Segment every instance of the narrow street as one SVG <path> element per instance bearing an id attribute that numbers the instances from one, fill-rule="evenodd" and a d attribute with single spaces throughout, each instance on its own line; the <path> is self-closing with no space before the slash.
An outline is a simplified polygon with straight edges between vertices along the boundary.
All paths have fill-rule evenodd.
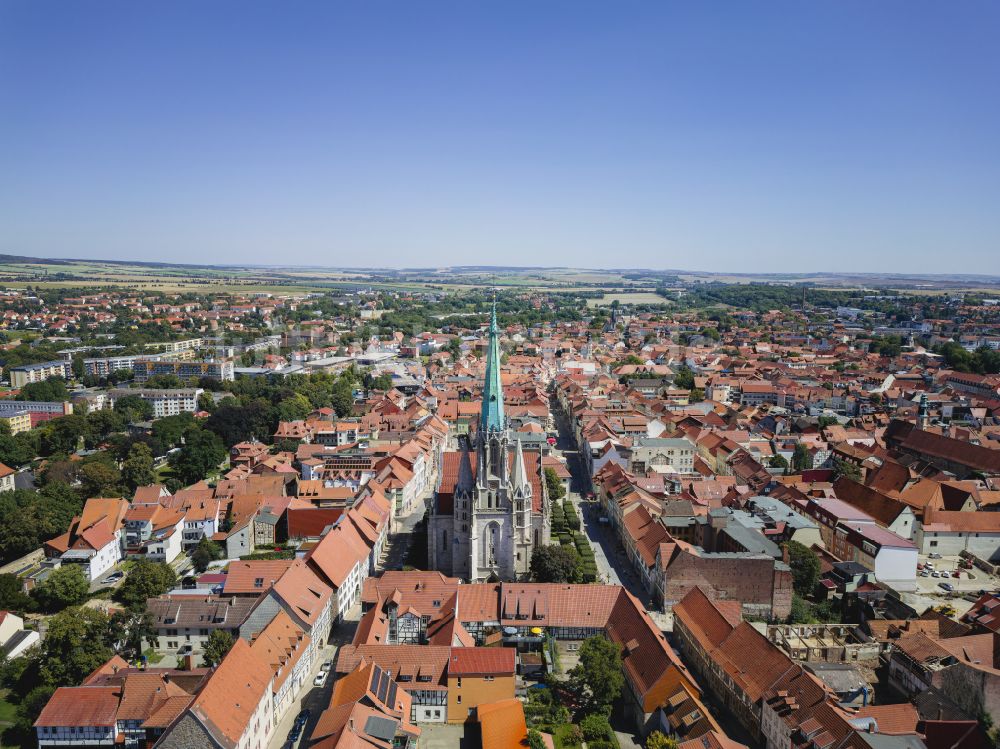
<path id="1" fill-rule="evenodd" d="M 406 562 L 407 556 L 414 537 L 414 531 L 417 526 L 426 515 L 428 510 L 428 505 L 433 492 L 431 491 L 422 498 L 419 502 L 415 502 L 409 513 L 398 517 L 395 531 L 390 537 L 381 566 L 381 570 L 400 570 Z"/>
<path id="2" fill-rule="evenodd" d="M 335 665 L 337 655 L 341 646 L 352 641 L 360 615 L 360 603 L 351 609 L 346 618 L 332 629 L 328 644 L 321 649 L 317 656 L 307 682 L 302 688 L 300 695 L 287 710 L 268 742 L 269 749 L 292 749 L 296 747 L 309 745 L 307 739 L 311 734 L 324 710 L 328 707 L 336 677 L 335 670 L 332 666 L 328 677 L 323 687 L 314 686 L 313 681 L 325 661 L 330 661 Z M 303 710 L 309 710 L 309 716 L 296 742 L 290 742 L 288 738 L 296 719 Z"/>
<path id="3" fill-rule="evenodd" d="M 625 551 L 610 525 L 601 524 L 599 518 L 603 514 L 599 504 L 583 500 L 583 494 L 593 491 L 591 478 L 577 448 L 575 438 L 567 416 L 560 407 L 557 399 L 552 398 L 551 406 L 558 432 L 555 454 L 564 456 L 571 476 L 569 498 L 581 517 L 582 529 L 586 534 L 594 553 L 598 571 L 602 578 L 611 584 L 622 585 L 649 609 L 651 601 L 650 595 L 644 589 L 636 573 L 627 560 Z"/>

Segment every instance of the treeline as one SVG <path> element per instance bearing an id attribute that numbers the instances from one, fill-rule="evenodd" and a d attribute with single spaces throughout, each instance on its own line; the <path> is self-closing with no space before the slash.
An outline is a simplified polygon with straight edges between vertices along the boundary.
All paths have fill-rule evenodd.
<path id="1" fill-rule="evenodd" d="M 994 350 L 987 347 L 983 347 L 971 352 L 955 342 L 949 342 L 935 348 L 934 351 L 942 356 L 947 367 L 960 372 L 982 374 L 995 374 L 1000 373 L 1000 351 Z"/>
<path id="2" fill-rule="evenodd" d="M 760 313 L 773 309 L 787 309 L 793 307 L 800 307 L 804 297 L 808 305 L 834 308 L 838 306 L 847 306 L 889 313 L 897 311 L 900 306 L 900 300 L 882 299 L 865 299 L 873 295 L 870 290 L 852 289 L 837 290 L 819 289 L 806 285 L 783 285 L 753 283 L 749 284 L 698 284 L 680 296 L 663 288 L 658 289 L 658 293 L 687 307 L 700 308 L 723 304 Z M 895 295 L 887 290 L 886 295 Z"/>

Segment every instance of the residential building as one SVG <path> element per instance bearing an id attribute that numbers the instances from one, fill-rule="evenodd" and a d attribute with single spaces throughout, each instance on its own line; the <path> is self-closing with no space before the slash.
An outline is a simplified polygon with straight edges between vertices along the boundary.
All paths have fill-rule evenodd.
<path id="1" fill-rule="evenodd" d="M 16 366 L 9 369 L 9 375 L 12 388 L 18 389 L 28 384 L 43 381 L 53 377 L 61 377 L 68 380 L 72 375 L 70 363 L 59 360 L 41 363 Z"/>
<path id="2" fill-rule="evenodd" d="M 222 381 L 230 381 L 234 379 L 234 366 L 231 360 L 192 360 L 186 361 L 174 359 L 165 360 L 146 357 L 134 360 L 133 369 L 135 381 L 141 384 L 154 375 L 174 375 L 183 380 L 206 378 Z"/>
<path id="3" fill-rule="evenodd" d="M 156 389 L 145 389 L 113 388 L 107 392 L 106 407 L 113 408 L 117 400 L 124 397 L 138 397 L 152 405 L 153 409 L 153 418 L 158 419 L 182 413 L 192 413 L 198 410 L 198 398 L 204 391 L 200 388 Z"/>

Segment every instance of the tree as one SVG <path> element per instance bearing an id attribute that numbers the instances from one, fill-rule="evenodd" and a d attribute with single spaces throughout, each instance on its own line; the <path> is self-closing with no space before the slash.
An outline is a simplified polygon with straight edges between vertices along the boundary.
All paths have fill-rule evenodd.
<path id="1" fill-rule="evenodd" d="M 297 393 L 283 400 L 278 404 L 278 418 L 282 421 L 292 421 L 303 420 L 312 410 L 312 405 L 304 395 Z"/>
<path id="2" fill-rule="evenodd" d="M 84 464 L 80 471 L 81 490 L 86 497 L 103 497 L 120 495 L 121 472 L 112 464 L 98 461 L 94 461 Z"/>
<path id="3" fill-rule="evenodd" d="M 797 594 L 793 594 L 788 623 L 793 624 L 802 624 L 814 622 L 810 605 L 806 600 Z"/>
<path id="4" fill-rule="evenodd" d="M 211 393 L 203 392 L 198 397 L 197 404 L 198 410 L 210 413 L 214 410 L 215 401 Z"/>
<path id="5" fill-rule="evenodd" d="M 149 446 L 144 443 L 137 442 L 130 448 L 128 457 L 123 463 L 121 471 L 121 478 L 129 492 L 134 492 L 137 487 L 153 484 L 155 479 L 153 467 L 153 456 Z"/>
<path id="6" fill-rule="evenodd" d="M 791 466 L 794 473 L 800 473 L 805 470 L 810 470 L 813 466 L 813 455 L 804 443 L 798 442 L 795 446 L 792 458 Z"/>
<path id="7" fill-rule="evenodd" d="M 230 633 L 221 629 L 216 629 L 211 632 L 205 645 L 203 652 L 203 666 L 210 667 L 218 665 L 223 659 L 232 647 L 234 640 Z"/>
<path id="8" fill-rule="evenodd" d="M 583 641 L 579 653 L 579 663 L 570 672 L 570 686 L 580 699 L 595 709 L 603 711 L 609 708 L 620 695 L 624 684 L 621 655 L 618 645 L 602 636 L 594 636 Z"/>
<path id="9" fill-rule="evenodd" d="M 563 498 L 565 494 L 565 490 L 562 483 L 555 470 L 548 467 L 544 469 L 544 474 L 548 496 L 551 501 L 557 501 Z"/>
<path id="10" fill-rule="evenodd" d="M 204 572 L 208 567 L 211 562 L 223 558 L 224 554 L 223 548 L 218 544 L 206 538 L 202 538 L 193 552 L 191 556 L 192 563 L 196 571 L 200 573 Z"/>
<path id="11" fill-rule="evenodd" d="M 580 581 L 581 571 L 581 561 L 579 556 L 571 545 L 541 545 L 535 548 L 532 554 L 530 565 L 532 580 L 537 582 L 574 583 Z"/>
<path id="12" fill-rule="evenodd" d="M 209 431 L 197 428 L 193 428 L 186 433 L 184 446 L 170 456 L 169 461 L 172 469 L 180 481 L 186 484 L 192 484 L 203 479 L 211 472 L 217 469 L 219 465 L 226 457 L 226 449 L 221 440 L 217 435 Z"/>
<path id="13" fill-rule="evenodd" d="M 775 454 L 770 458 L 769 463 L 770 467 L 783 469 L 787 469 L 789 465 L 787 459 L 783 456 L 779 454 Z"/>
<path id="14" fill-rule="evenodd" d="M 536 729 L 529 729 L 527 737 L 529 749 L 546 749 L 546 744 L 540 732 Z"/>
<path id="15" fill-rule="evenodd" d="M 34 603 L 30 596 L 24 592 L 21 580 L 15 574 L 0 574 L 0 610 L 7 610 L 22 613 L 33 609 Z"/>
<path id="16" fill-rule="evenodd" d="M 146 400 L 137 395 L 126 395 L 116 400 L 114 406 L 114 411 L 122 415 L 129 423 L 133 423 L 151 420 L 154 414 L 153 405 Z"/>
<path id="17" fill-rule="evenodd" d="M 76 607 L 63 610 L 50 619 L 46 635 L 40 646 L 39 671 L 43 683 L 52 686 L 75 685 L 114 655 L 111 646 L 112 636 L 107 615 L 96 609 Z"/>
<path id="18" fill-rule="evenodd" d="M 673 383 L 676 388 L 690 390 L 695 386 L 693 371 L 686 365 L 681 365 L 678 369 L 675 374 Z"/>
<path id="19" fill-rule="evenodd" d="M 160 562 L 152 562 L 143 560 L 136 563 L 127 576 L 117 592 L 116 598 L 131 610 L 136 611 L 144 610 L 148 599 L 153 598 L 167 592 L 175 586 L 177 581 L 176 573 L 170 565 Z"/>
<path id="20" fill-rule="evenodd" d="M 589 742 L 597 740 L 606 739 L 610 734 L 612 729 L 607 717 L 599 712 L 585 716 L 579 724 L 585 739 Z"/>
<path id="21" fill-rule="evenodd" d="M 818 427 L 822 429 L 828 426 L 831 426 L 839 424 L 839 422 L 837 418 L 833 416 L 820 416 L 817 421 Z"/>
<path id="22" fill-rule="evenodd" d="M 812 594 L 818 581 L 820 569 L 820 561 L 816 554 L 802 543 L 795 541 L 790 541 L 785 544 L 789 557 L 789 564 L 793 577 L 793 587 L 796 593 L 803 596 Z"/>
<path id="23" fill-rule="evenodd" d="M 342 376 L 336 383 L 333 388 L 331 395 L 331 404 L 339 417 L 346 417 L 351 415 L 353 411 L 354 400 L 353 395 L 353 386 L 350 380 Z"/>
<path id="24" fill-rule="evenodd" d="M 861 470 L 857 465 L 851 462 L 835 457 L 833 460 L 833 469 L 834 479 L 844 477 L 860 483 L 862 477 Z"/>
<path id="25" fill-rule="evenodd" d="M 81 567 L 69 564 L 56 569 L 33 589 L 32 594 L 42 609 L 49 612 L 54 612 L 83 603 L 87 598 L 89 590 L 89 582 Z"/>
<path id="26" fill-rule="evenodd" d="M 677 739 L 670 737 L 660 731 L 656 730 L 649 734 L 646 740 L 646 749 L 676 749 L 679 743 Z"/>

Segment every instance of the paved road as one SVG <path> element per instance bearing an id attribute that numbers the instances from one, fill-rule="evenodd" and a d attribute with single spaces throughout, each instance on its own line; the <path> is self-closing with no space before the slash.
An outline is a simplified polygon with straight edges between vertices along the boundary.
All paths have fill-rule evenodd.
<path id="1" fill-rule="evenodd" d="M 608 583 L 621 585 L 627 589 L 649 609 L 650 597 L 643 588 L 636 573 L 626 558 L 624 549 L 610 526 L 600 524 L 598 519 L 601 514 L 599 504 L 582 501 L 581 492 L 592 492 L 591 479 L 576 448 L 574 436 L 566 416 L 559 407 L 557 400 L 553 398 L 553 409 L 559 434 L 555 452 L 565 456 L 567 467 L 572 476 L 569 497 L 582 519 L 582 529 L 586 534 L 594 552 L 598 572 Z"/>
<path id="2" fill-rule="evenodd" d="M 351 642 L 360 616 L 360 605 L 355 605 L 347 616 L 331 633 L 329 642 L 321 651 L 297 700 L 289 707 L 273 734 L 268 744 L 269 749 L 291 749 L 291 747 L 308 746 L 308 742 L 304 737 L 310 736 L 323 712 L 329 705 L 336 676 L 332 669 L 323 687 L 315 687 L 312 683 L 324 661 L 331 660 L 334 664 L 340 647 Z M 287 739 L 296 718 L 303 709 L 310 710 L 310 716 L 296 744 L 289 743 Z"/>
<path id="3" fill-rule="evenodd" d="M 409 514 L 401 516 L 397 521 L 396 532 L 391 535 L 381 566 L 383 570 L 392 570 L 401 569 L 406 560 L 410 545 L 413 539 L 413 530 L 427 513 L 428 496 L 415 504 Z"/>

